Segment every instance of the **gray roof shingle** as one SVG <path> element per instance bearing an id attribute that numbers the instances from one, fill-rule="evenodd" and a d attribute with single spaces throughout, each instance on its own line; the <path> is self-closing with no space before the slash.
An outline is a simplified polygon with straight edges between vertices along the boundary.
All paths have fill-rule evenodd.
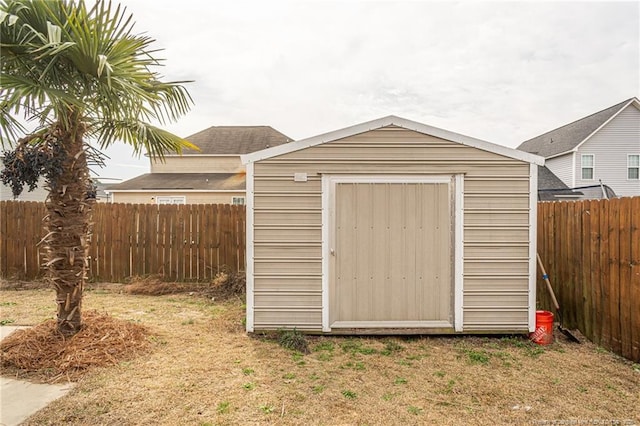
<path id="1" fill-rule="evenodd" d="M 201 151 L 183 150 L 183 154 L 236 155 L 246 154 L 260 150 L 290 142 L 292 139 L 269 126 L 213 126 L 185 138 L 186 139 L 199 147 Z"/>
<path id="2" fill-rule="evenodd" d="M 246 177 L 245 173 L 147 173 L 118 184 L 109 186 L 107 191 L 137 190 L 142 191 L 165 190 L 201 190 L 205 191 L 226 190 L 233 190 L 244 191 L 246 186 Z"/>
<path id="3" fill-rule="evenodd" d="M 592 133 L 619 111 L 628 103 L 635 98 L 630 98 L 618 104 L 543 134 L 522 143 L 517 149 L 547 158 L 570 151 L 578 145 Z"/>
<path id="4" fill-rule="evenodd" d="M 563 182 L 550 170 L 545 166 L 538 166 L 538 189 L 541 190 L 569 189 L 569 187 Z"/>

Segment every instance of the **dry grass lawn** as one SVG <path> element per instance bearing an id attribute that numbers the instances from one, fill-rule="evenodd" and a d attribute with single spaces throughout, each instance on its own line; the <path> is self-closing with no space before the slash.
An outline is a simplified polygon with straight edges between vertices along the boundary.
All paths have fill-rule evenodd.
<path id="1" fill-rule="evenodd" d="M 26 425 L 74 425 L 185 424 L 197 425 L 232 424 L 374 424 L 542 424 L 546 420 L 576 420 L 576 424 L 640 424 L 640 367 L 588 343 L 575 345 L 558 336 L 558 341 L 549 347 L 536 346 L 521 338 L 437 337 L 390 338 L 308 337 L 311 353 L 305 356 L 280 347 L 273 339 L 245 334 L 243 330 L 243 302 L 237 299 L 220 303 L 193 295 L 137 296 L 120 292 L 118 285 L 86 291 L 84 307 L 147 326 L 152 333 L 150 353 L 115 366 L 90 370 L 69 393 L 29 419 Z M 1 290 L 0 322 L 31 326 L 52 317 L 54 311 L 53 290 Z"/>

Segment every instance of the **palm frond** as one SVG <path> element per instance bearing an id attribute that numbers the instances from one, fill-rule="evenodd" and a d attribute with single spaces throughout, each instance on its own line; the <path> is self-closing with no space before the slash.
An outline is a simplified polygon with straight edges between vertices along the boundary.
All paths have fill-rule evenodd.
<path id="1" fill-rule="evenodd" d="M 159 50 L 153 47 L 155 40 L 145 35 L 134 34 L 134 18 L 121 6 L 112 7 L 111 1 L 97 0 L 89 9 L 83 0 L 4 0 L 0 5 L 0 47 L 3 58 L 0 68 L 3 84 L 0 90 L 0 100 L 4 113 L 17 113 L 21 111 L 43 122 L 53 116 L 65 124 L 71 107 L 79 119 L 86 122 L 90 131 L 99 135 L 101 145 L 106 146 L 120 140 L 140 150 L 148 150 L 151 156 L 187 147 L 183 140 L 148 124 L 155 121 L 164 124 L 175 121 L 188 112 L 193 102 L 183 82 L 164 82 L 156 70 L 162 61 L 157 56 Z M 12 126 L 12 120 L 5 118 L 0 120 L 0 129 L 5 130 Z"/>
<path id="2" fill-rule="evenodd" d="M 200 150 L 197 146 L 186 140 L 166 131 L 147 123 L 139 121 L 111 121 L 108 123 L 103 123 L 102 127 L 95 129 L 94 135 L 97 139 L 100 148 L 104 149 L 111 145 L 115 140 L 119 140 L 133 147 L 135 155 L 139 155 L 144 152 L 148 154 L 151 158 L 158 158 L 162 159 L 167 153 L 176 153 L 181 154 L 184 149 Z"/>

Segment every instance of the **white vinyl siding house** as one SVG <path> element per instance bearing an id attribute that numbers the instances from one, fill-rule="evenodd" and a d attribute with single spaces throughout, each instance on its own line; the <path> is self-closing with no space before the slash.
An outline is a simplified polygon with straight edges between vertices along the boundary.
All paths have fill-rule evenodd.
<path id="1" fill-rule="evenodd" d="M 600 181 L 611 187 L 618 196 L 625 196 L 640 195 L 640 181 L 628 180 L 628 163 L 630 154 L 640 154 L 640 107 L 630 105 L 618 114 L 578 147 L 576 153 L 579 158 L 586 154 L 593 155 L 594 164 L 594 180 L 583 179 L 580 168 L 580 164 L 576 164 L 575 177 L 576 175 L 575 187 L 591 185 Z"/>
<path id="2" fill-rule="evenodd" d="M 546 161 L 545 165 L 552 172 L 566 185 L 572 189 L 601 183 L 611 188 L 617 196 L 640 196 L 640 182 L 630 178 L 630 161 L 635 161 L 633 155 L 640 155 L 640 102 L 636 97 L 635 97 L 522 143 L 518 149 L 545 157 Z"/>
<path id="3" fill-rule="evenodd" d="M 535 314 L 536 166 L 543 164 L 542 158 L 396 117 L 388 117 L 282 146 L 242 156 L 247 169 L 247 331 L 291 328 L 318 333 L 341 334 L 390 332 L 395 333 L 524 333 L 534 330 Z"/>
<path id="4" fill-rule="evenodd" d="M 545 166 L 552 172 L 564 183 L 569 187 L 573 187 L 576 185 L 573 184 L 574 178 L 573 174 L 575 157 L 574 153 L 569 153 L 561 156 L 550 158 L 545 160 Z"/>

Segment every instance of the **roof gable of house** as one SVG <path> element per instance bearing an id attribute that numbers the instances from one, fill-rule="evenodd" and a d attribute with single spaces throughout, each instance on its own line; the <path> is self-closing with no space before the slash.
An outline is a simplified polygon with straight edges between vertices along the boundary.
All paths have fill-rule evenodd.
<path id="1" fill-rule="evenodd" d="M 388 116 L 382 118 L 305 139 L 247 154 L 241 156 L 241 160 L 245 164 L 273 157 L 341 139 L 381 128 L 394 126 L 418 132 L 497 154 L 510 158 L 540 165 L 544 164 L 544 158 L 535 155 L 452 132 L 395 116 Z"/>
<path id="2" fill-rule="evenodd" d="M 292 139 L 269 126 L 213 126 L 206 129 L 185 138 L 185 139 L 199 147 L 201 151 L 184 150 L 182 154 L 191 155 L 195 154 L 214 155 L 236 155 L 247 154 L 256 151 L 284 144 L 291 141 Z"/>
<path id="3" fill-rule="evenodd" d="M 637 98 L 630 98 L 618 104 L 543 134 L 522 143 L 517 149 L 548 158 L 560 155 L 571 151 L 575 149 L 595 132 L 612 119 L 624 109 L 634 102 L 638 103 Z"/>

